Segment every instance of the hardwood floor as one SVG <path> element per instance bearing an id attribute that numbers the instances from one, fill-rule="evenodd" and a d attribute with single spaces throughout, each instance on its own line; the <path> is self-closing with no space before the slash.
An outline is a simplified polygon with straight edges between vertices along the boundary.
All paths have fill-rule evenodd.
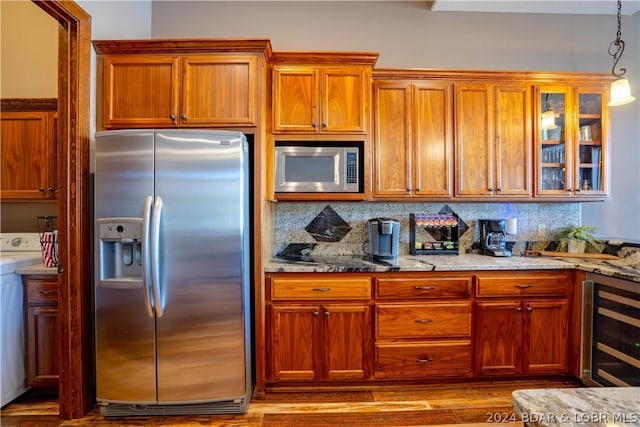
<path id="1" fill-rule="evenodd" d="M 379 387 L 361 391 L 329 392 L 271 392 L 263 399 L 254 399 L 249 406 L 248 413 L 241 415 L 185 416 L 106 418 L 101 416 L 98 408 L 93 409 L 88 415 L 80 419 L 63 421 L 58 418 L 58 405 L 55 395 L 29 392 L 3 408 L 0 414 L 0 425 L 8 427 L 109 426 L 179 426 L 270 427 L 367 426 L 419 426 L 460 425 L 487 426 L 498 423 L 516 425 L 523 425 L 514 417 L 511 405 L 511 392 L 516 389 L 580 387 L 581 383 L 570 379 L 551 379 L 527 381 L 498 381 L 435 386 L 391 387 Z"/>

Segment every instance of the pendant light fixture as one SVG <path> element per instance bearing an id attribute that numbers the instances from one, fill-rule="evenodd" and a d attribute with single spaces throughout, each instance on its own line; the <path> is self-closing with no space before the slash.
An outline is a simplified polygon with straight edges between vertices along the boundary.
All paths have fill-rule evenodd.
<path id="1" fill-rule="evenodd" d="M 617 106 L 626 104 L 634 101 L 635 97 L 631 96 L 630 88 L 628 80 L 622 76 L 626 73 L 626 68 L 620 68 L 620 72 L 616 72 L 615 68 L 624 51 L 625 43 L 621 38 L 621 0 L 617 0 L 617 28 L 616 39 L 612 41 L 609 47 L 608 54 L 613 57 L 614 63 L 611 71 L 612 75 L 616 77 L 611 86 L 610 99 L 608 106 Z"/>

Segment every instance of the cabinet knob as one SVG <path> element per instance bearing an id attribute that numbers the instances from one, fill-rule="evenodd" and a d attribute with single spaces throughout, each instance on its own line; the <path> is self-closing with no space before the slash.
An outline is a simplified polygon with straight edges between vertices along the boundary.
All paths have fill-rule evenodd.
<path id="1" fill-rule="evenodd" d="M 187 115 L 183 113 L 182 115 L 181 113 L 181 119 L 185 120 L 188 119 Z"/>
<path id="2" fill-rule="evenodd" d="M 416 187 L 416 192 L 420 192 L 421 191 L 419 187 L 417 189 Z"/>
<path id="3" fill-rule="evenodd" d="M 489 187 L 488 190 L 489 192 L 493 192 L 493 188 L 491 187 Z"/>
<path id="4" fill-rule="evenodd" d="M 325 122 L 323 122 L 322 125 L 323 128 L 327 128 L 328 124 Z"/>
<path id="5" fill-rule="evenodd" d="M 582 189 L 578 188 L 574 191 L 579 192 L 581 192 L 581 190 Z"/>
<path id="6" fill-rule="evenodd" d="M 499 186 L 497 189 L 498 192 L 501 192 L 502 190 L 501 186 L 500 188 Z"/>
<path id="7" fill-rule="evenodd" d="M 517 307 L 519 308 L 516 308 L 517 313 L 518 312 L 522 312 L 522 308 L 521 307 Z"/>
<path id="8" fill-rule="evenodd" d="M 406 189 L 407 192 L 411 192 L 411 188 L 409 187 L 407 188 Z"/>
<path id="9" fill-rule="evenodd" d="M 572 188 L 569 188 L 565 191 L 570 192 L 574 191 L 573 190 Z"/>
<path id="10" fill-rule="evenodd" d="M 44 193 L 45 189 L 42 187 L 40 187 L 39 190 L 39 192 Z"/>
<path id="11" fill-rule="evenodd" d="M 173 114 L 172 114 L 168 117 L 170 117 L 170 120 L 175 122 L 176 118 L 177 117 Z"/>
<path id="12" fill-rule="evenodd" d="M 313 128 L 317 128 L 317 123 L 316 122 L 312 122 L 312 126 Z"/>
<path id="13" fill-rule="evenodd" d="M 324 313 L 325 317 L 329 317 L 330 315 L 330 311 L 329 313 L 328 311 Z"/>
<path id="14" fill-rule="evenodd" d="M 314 310 L 313 315 L 314 317 L 318 317 L 319 316 L 319 312 L 315 311 Z"/>
<path id="15" fill-rule="evenodd" d="M 55 191 L 55 188 L 51 187 L 50 188 L 49 186 L 48 191 L 52 193 Z"/>
<path id="16" fill-rule="evenodd" d="M 530 312 L 532 311 L 532 307 L 531 306 L 527 306 L 527 311 Z"/>

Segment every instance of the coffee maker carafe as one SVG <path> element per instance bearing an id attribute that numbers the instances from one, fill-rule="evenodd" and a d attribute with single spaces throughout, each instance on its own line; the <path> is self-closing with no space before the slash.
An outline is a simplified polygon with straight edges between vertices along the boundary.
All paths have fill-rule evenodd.
<path id="1" fill-rule="evenodd" d="M 480 246 L 482 254 L 500 257 L 508 257 L 512 255 L 510 251 L 506 249 L 506 220 L 502 219 L 496 220 L 490 220 L 480 219 L 479 221 L 480 239 Z"/>
<path id="2" fill-rule="evenodd" d="M 400 225 L 399 221 L 389 218 L 374 218 L 369 220 L 368 229 L 369 227 L 369 253 L 373 258 L 384 259 L 394 259 L 398 257 L 399 237 Z"/>

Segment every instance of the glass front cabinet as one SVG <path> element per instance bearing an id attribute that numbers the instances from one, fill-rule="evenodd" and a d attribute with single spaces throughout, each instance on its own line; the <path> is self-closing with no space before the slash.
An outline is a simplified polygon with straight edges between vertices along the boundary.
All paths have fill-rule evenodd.
<path id="1" fill-rule="evenodd" d="M 608 135 L 607 85 L 553 85 L 536 87 L 536 196 L 546 197 L 603 198 L 608 196 L 609 188 L 607 164 L 608 164 Z"/>

